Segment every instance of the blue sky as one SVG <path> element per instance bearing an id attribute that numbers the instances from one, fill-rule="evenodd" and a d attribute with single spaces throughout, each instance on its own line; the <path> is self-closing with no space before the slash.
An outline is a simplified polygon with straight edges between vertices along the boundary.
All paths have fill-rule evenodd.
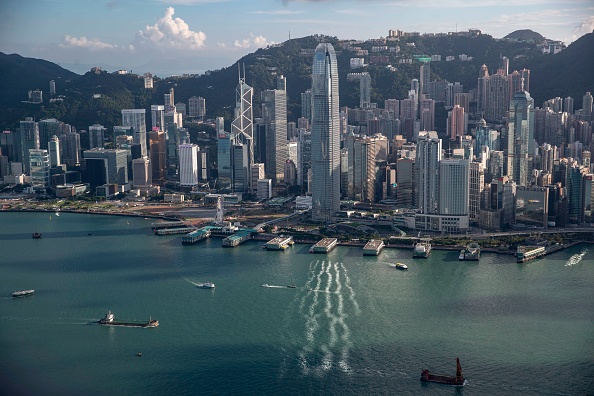
<path id="1" fill-rule="evenodd" d="M 0 52 L 50 60 L 73 70 L 80 63 L 79 72 L 87 70 L 86 65 L 107 65 L 140 73 L 150 71 L 163 77 L 172 74 L 202 72 L 228 66 L 244 55 L 269 44 L 285 41 L 289 37 L 301 37 L 317 33 L 336 36 L 342 39 L 365 39 L 386 36 L 389 29 L 437 33 L 474 28 L 498 38 L 518 29 L 531 29 L 551 39 L 562 40 L 568 44 L 594 28 L 594 2 L 590 0 L 294 0 L 57 0 L 3 0 L 0 15 L 3 22 L 0 26 Z"/>

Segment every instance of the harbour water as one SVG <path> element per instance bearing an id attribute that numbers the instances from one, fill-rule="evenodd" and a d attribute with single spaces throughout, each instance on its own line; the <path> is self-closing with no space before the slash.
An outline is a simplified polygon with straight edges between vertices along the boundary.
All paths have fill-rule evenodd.
<path id="1" fill-rule="evenodd" d="M 581 395 L 594 393 L 594 246 L 580 245 L 525 264 L 516 264 L 514 257 L 483 253 L 480 262 L 458 261 L 458 252 L 433 251 L 429 259 L 412 259 L 412 250 L 384 249 L 379 256 L 363 256 L 361 247 L 338 247 L 327 255 L 308 254 L 309 245 L 295 245 L 284 251 L 266 251 L 260 242 L 249 242 L 235 248 L 222 248 L 219 237 L 182 247 L 180 236 L 153 236 L 150 226 L 152 219 L 65 213 L 0 213 L 0 394 L 43 395 L 192 395 L 196 394 L 377 395 L 462 394 Z M 461 388 L 419 382 L 421 369 L 454 375 L 455 358 L 459 356 L 468 384 Z M 116 328 L 95 324 L 110 309 L 118 320 L 137 321 L 160 320 L 159 328 Z M 13 290 L 35 289 L 34 296 L 18 299 L 9 298 Z M 388 265 L 398 261 L 408 264 L 409 271 L 398 271 Z M 195 286 L 204 282 L 215 282 L 216 288 L 208 291 Z M 42 232 L 42 239 L 31 239 L 32 232 Z M 295 289 L 285 287 L 295 282 Z"/>

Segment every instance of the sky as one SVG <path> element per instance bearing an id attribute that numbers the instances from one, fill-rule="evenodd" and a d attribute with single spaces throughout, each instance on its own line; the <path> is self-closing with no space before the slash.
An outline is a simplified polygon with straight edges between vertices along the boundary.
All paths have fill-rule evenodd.
<path id="1" fill-rule="evenodd" d="M 567 45 L 594 29 L 594 0 L 588 0 L 168 0 L 2 0 L 0 11 L 0 52 L 48 60 L 81 74 L 95 66 L 101 66 L 110 71 L 125 69 L 139 74 L 150 72 L 161 77 L 186 73 L 201 73 L 229 66 L 243 56 L 260 48 L 292 38 L 323 34 L 345 39 L 364 39 L 385 37 L 390 29 L 428 33 L 460 31 L 476 28 L 496 38 L 500 38 L 517 29 L 531 29 L 550 39 L 564 41 Z"/>

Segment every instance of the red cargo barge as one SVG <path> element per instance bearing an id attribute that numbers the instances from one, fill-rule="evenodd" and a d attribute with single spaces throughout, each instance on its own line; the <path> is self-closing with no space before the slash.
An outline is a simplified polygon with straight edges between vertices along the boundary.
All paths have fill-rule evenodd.
<path id="1" fill-rule="evenodd" d="M 456 358 L 457 367 L 455 376 L 450 376 L 439 374 L 431 374 L 426 368 L 422 371 L 420 380 L 422 381 L 439 383 L 444 384 L 458 386 L 463 386 L 465 383 L 465 379 L 463 375 L 460 363 L 458 358 Z"/>

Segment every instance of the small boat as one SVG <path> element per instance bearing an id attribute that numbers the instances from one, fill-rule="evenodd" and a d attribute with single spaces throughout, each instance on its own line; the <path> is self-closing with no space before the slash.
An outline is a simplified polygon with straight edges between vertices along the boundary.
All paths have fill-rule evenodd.
<path id="1" fill-rule="evenodd" d="M 459 255 L 459 260 L 462 261 L 465 259 L 465 255 L 466 251 L 464 249 L 462 250 L 461 251 Z"/>
<path id="2" fill-rule="evenodd" d="M 393 268 L 401 270 L 408 270 L 408 266 L 406 264 L 398 262 L 399 263 L 394 264 L 390 264 Z"/>
<path id="3" fill-rule="evenodd" d="M 142 355 L 141 351 L 140 353 L 139 351 L 136 355 L 136 356 L 141 357 Z"/>
<path id="4" fill-rule="evenodd" d="M 34 239 L 38 239 L 41 238 L 41 233 L 38 233 L 36 232 L 32 234 L 32 238 Z"/>
<path id="5" fill-rule="evenodd" d="M 261 287 L 271 287 L 267 284 L 262 284 Z"/>
<path id="6" fill-rule="evenodd" d="M 420 381 L 440 383 L 448 385 L 461 386 L 465 385 L 466 381 L 462 373 L 460 362 L 458 358 L 456 358 L 456 363 L 457 367 L 455 376 L 451 376 L 439 374 L 431 374 L 428 369 L 422 370 Z"/>
<path id="7" fill-rule="evenodd" d="M 214 283 L 210 282 L 205 282 L 207 283 L 198 284 L 197 286 L 198 288 L 209 289 L 214 289 L 215 287 Z"/>
<path id="8" fill-rule="evenodd" d="M 28 290 L 16 291 L 12 293 L 12 297 L 24 297 L 29 296 L 34 294 L 34 290 L 32 289 L 30 290 Z"/>
<path id="9" fill-rule="evenodd" d="M 59 212 L 55 212 L 56 217 L 57 216 L 60 216 Z"/>
<path id="10" fill-rule="evenodd" d="M 296 285 L 287 285 L 287 288 L 296 288 Z"/>

